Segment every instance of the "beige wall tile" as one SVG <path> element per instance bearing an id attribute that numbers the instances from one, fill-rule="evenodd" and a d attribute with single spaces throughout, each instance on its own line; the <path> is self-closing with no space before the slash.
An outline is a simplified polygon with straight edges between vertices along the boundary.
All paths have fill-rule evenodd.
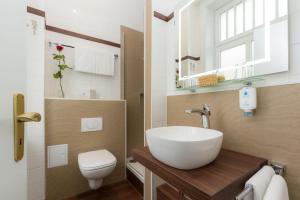
<path id="1" fill-rule="evenodd" d="M 219 130 L 224 133 L 224 138 L 223 147 L 229 149 L 265 158 L 271 161 L 276 161 L 287 165 L 287 172 L 286 176 L 290 192 L 291 200 L 300 199 L 300 128 L 300 84 L 290 85 L 261 88 L 258 89 L 258 108 L 253 118 L 247 118 L 243 116 L 243 112 L 239 108 L 239 104 L 238 91 L 231 91 L 201 94 L 196 94 L 176 96 L 168 96 L 168 126 L 177 125 L 202 126 L 202 123 L 199 115 L 191 115 L 184 113 L 184 110 L 190 108 L 200 108 L 206 103 L 210 105 L 212 111 L 211 122 L 211 128 Z"/>
<path id="2" fill-rule="evenodd" d="M 68 158 L 69 164 L 66 166 L 46 169 L 46 200 L 56 200 L 75 195 L 89 190 L 87 181 L 80 173 L 77 161 L 77 157 L 79 153 L 102 149 L 106 149 L 116 156 L 118 162 L 116 168 L 113 173 L 104 179 L 104 185 L 122 180 L 125 178 L 125 101 L 71 100 L 46 99 L 45 103 L 46 125 L 46 149 L 48 145 L 68 144 L 69 146 Z M 103 117 L 103 131 L 88 133 L 81 133 L 80 130 L 81 118 L 85 117 Z"/>

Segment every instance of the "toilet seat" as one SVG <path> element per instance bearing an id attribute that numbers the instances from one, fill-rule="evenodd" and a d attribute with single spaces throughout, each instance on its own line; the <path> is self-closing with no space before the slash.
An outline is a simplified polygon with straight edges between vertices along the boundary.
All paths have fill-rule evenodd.
<path id="1" fill-rule="evenodd" d="M 106 150 L 97 150 L 99 151 L 95 151 L 84 153 L 80 153 L 78 156 L 78 161 L 80 169 L 83 170 L 89 171 L 96 170 L 104 168 L 110 167 L 116 164 L 117 160 L 113 154 Z"/>

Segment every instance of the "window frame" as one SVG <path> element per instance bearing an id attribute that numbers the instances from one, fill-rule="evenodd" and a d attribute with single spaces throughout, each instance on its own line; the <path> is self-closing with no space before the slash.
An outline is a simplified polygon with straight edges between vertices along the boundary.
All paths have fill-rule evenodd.
<path id="1" fill-rule="evenodd" d="M 221 63 L 221 54 L 222 52 L 239 46 L 244 45 L 246 46 L 246 50 L 245 54 L 246 62 L 248 62 L 252 60 L 252 49 L 253 35 L 252 37 L 249 33 L 248 35 L 242 37 L 238 39 L 236 39 L 230 42 L 228 42 L 225 44 L 218 46 L 216 49 L 217 66 L 221 69 L 222 68 Z M 225 67 L 229 67 L 231 66 L 227 66 Z M 232 66 L 230 67 L 234 67 L 236 66 Z"/>

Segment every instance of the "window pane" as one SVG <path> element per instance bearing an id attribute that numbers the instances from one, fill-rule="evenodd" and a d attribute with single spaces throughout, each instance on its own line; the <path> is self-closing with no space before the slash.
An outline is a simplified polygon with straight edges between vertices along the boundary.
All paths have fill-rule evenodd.
<path id="1" fill-rule="evenodd" d="M 246 45 L 244 44 L 230 49 L 225 50 L 221 52 L 221 68 L 229 67 L 233 67 L 237 65 L 242 64 L 246 62 Z"/>
<path id="2" fill-rule="evenodd" d="M 256 27 L 264 24 L 263 23 L 264 17 L 263 19 L 264 11 L 264 1 L 262 0 L 255 0 L 255 25 Z"/>
<path id="3" fill-rule="evenodd" d="M 225 40 L 226 38 L 227 40 L 227 14 L 225 13 L 224 12 L 221 16 L 221 21 L 220 19 L 221 23 L 221 41 Z"/>
<path id="4" fill-rule="evenodd" d="M 265 3 L 265 14 L 267 18 L 267 21 L 271 21 L 275 19 L 276 17 L 276 0 L 266 0 Z"/>
<path id="5" fill-rule="evenodd" d="M 233 37 L 235 34 L 235 12 L 234 8 L 233 8 L 229 10 L 228 13 L 228 38 Z"/>
<path id="6" fill-rule="evenodd" d="M 253 0 L 246 0 L 245 5 L 245 30 L 247 31 L 252 29 L 253 27 Z"/>
<path id="7" fill-rule="evenodd" d="M 283 16 L 287 15 L 288 11 L 288 9 L 287 0 L 278 0 L 278 13 L 279 17 L 283 17 Z"/>
<path id="8" fill-rule="evenodd" d="M 243 5 L 242 3 L 240 4 L 236 7 L 236 33 L 239 34 L 243 33 L 244 29 L 243 31 L 244 27 L 243 29 L 244 23 L 244 14 Z"/>

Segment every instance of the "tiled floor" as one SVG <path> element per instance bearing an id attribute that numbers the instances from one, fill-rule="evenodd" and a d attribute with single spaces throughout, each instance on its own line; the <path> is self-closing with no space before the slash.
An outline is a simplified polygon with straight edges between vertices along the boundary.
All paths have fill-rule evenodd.
<path id="1" fill-rule="evenodd" d="M 100 190 L 93 191 L 78 195 L 78 196 L 66 199 L 67 200 L 142 200 L 143 198 L 127 181 L 123 181 L 109 186 L 105 186 L 99 189 Z"/>

